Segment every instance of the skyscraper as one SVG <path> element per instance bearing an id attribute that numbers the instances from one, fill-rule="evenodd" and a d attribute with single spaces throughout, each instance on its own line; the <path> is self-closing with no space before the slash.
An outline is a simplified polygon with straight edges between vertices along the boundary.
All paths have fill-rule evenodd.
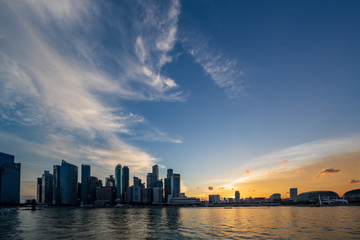
<path id="1" fill-rule="evenodd" d="M 88 189 L 87 182 L 88 184 L 88 179 L 90 176 L 91 169 L 90 165 L 86 165 L 82 164 L 81 167 L 81 201 L 84 203 L 88 203 L 89 194 Z"/>
<path id="2" fill-rule="evenodd" d="M 44 173 L 42 176 L 42 201 L 43 203 L 52 204 L 53 200 L 53 175 L 49 173 L 51 172 L 49 171 L 44 171 Z"/>
<path id="3" fill-rule="evenodd" d="M 238 203 L 240 202 L 240 192 L 239 191 L 235 191 L 235 202 Z"/>
<path id="4" fill-rule="evenodd" d="M 59 165 L 54 165 L 53 168 L 53 204 L 57 205 L 61 204 L 60 191 L 60 172 L 61 166 Z"/>
<path id="5" fill-rule="evenodd" d="M 126 166 L 124 166 L 122 170 L 122 191 L 123 199 L 126 201 L 130 196 L 127 197 L 125 196 L 127 192 L 127 188 L 129 187 L 129 168 Z"/>
<path id="6" fill-rule="evenodd" d="M 159 181 L 159 168 L 157 164 L 153 166 L 152 168 L 152 172 L 155 176 L 157 181 L 158 179 Z"/>
<path id="7" fill-rule="evenodd" d="M 168 201 L 168 196 L 171 195 L 171 177 L 171 176 L 164 179 L 165 185 L 165 203 L 169 202 Z"/>
<path id="8" fill-rule="evenodd" d="M 37 178 L 37 202 L 40 203 L 42 202 L 42 178 Z"/>
<path id="9" fill-rule="evenodd" d="M 152 173 L 148 173 L 147 176 L 147 188 L 151 188 L 155 187 L 157 179 L 157 178 L 156 174 Z"/>
<path id="10" fill-rule="evenodd" d="M 290 199 L 294 201 L 296 200 L 297 194 L 297 188 L 290 188 Z"/>
<path id="11" fill-rule="evenodd" d="M 77 204 L 78 184 L 78 167 L 65 161 L 66 160 L 62 160 L 60 174 L 60 187 L 61 203 L 65 205 L 75 205 Z"/>
<path id="12" fill-rule="evenodd" d="M 122 168 L 121 164 L 118 164 L 115 168 L 115 177 L 116 193 L 116 198 L 120 200 L 121 202 L 122 200 Z"/>
<path id="13" fill-rule="evenodd" d="M 181 196 L 180 195 L 180 174 L 173 174 L 171 177 L 171 192 L 172 198 L 177 197 Z"/>
<path id="14" fill-rule="evenodd" d="M 19 204 L 20 200 L 20 183 L 21 163 L 14 163 L 15 156 L 11 155 L 0 152 L 0 204 Z"/>
<path id="15" fill-rule="evenodd" d="M 171 177 L 173 174 L 173 169 L 167 169 L 167 178 L 171 178 Z"/>
<path id="16" fill-rule="evenodd" d="M 106 183 L 105 181 L 105 186 L 108 187 L 115 187 L 115 179 L 113 175 L 111 175 L 105 179 Z"/>

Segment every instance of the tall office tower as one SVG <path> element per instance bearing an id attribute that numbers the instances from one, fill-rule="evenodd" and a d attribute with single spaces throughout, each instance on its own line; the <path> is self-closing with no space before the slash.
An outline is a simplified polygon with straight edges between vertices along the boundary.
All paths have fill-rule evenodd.
<path id="1" fill-rule="evenodd" d="M 53 200 L 53 175 L 49 173 L 51 172 L 49 171 L 44 171 L 44 173 L 42 176 L 42 187 L 43 203 L 52 204 Z"/>
<path id="2" fill-rule="evenodd" d="M 164 179 L 165 185 L 165 189 L 164 193 L 165 191 L 164 195 L 165 193 L 164 199 L 165 197 L 165 203 L 169 202 L 168 201 L 168 196 L 171 195 L 171 177 L 168 177 Z"/>
<path id="3" fill-rule="evenodd" d="M 171 192 L 172 198 L 177 197 L 181 196 L 180 195 L 180 174 L 173 174 L 171 178 Z"/>
<path id="4" fill-rule="evenodd" d="M 144 188 L 144 184 L 141 183 L 141 179 L 138 178 L 134 176 L 133 182 L 134 180 L 134 185 L 130 188 L 132 188 L 132 195 L 131 202 L 141 202 L 142 200 L 142 191 Z"/>
<path id="5" fill-rule="evenodd" d="M 88 200 L 89 196 L 87 182 L 88 184 L 88 178 L 90 177 L 91 173 L 91 167 L 90 165 L 86 165 L 82 164 L 81 167 L 81 201 L 84 203 L 88 203 Z"/>
<path id="6" fill-rule="evenodd" d="M 152 169 L 152 173 L 156 176 L 156 180 L 159 180 L 159 167 L 157 164 L 153 166 Z"/>
<path id="7" fill-rule="evenodd" d="M 171 178 L 171 177 L 173 174 L 173 169 L 167 169 L 167 178 Z"/>
<path id="8" fill-rule="evenodd" d="M 60 187 L 61 203 L 65 205 L 76 205 L 77 203 L 78 187 L 78 167 L 65 161 L 66 160 L 62 160 L 60 174 Z"/>
<path id="9" fill-rule="evenodd" d="M 105 179 L 106 183 L 105 181 L 105 186 L 108 187 L 115 187 L 115 179 L 113 175 L 111 175 Z"/>
<path id="10" fill-rule="evenodd" d="M 96 201 L 96 191 L 97 187 L 101 187 L 103 186 L 99 186 L 99 182 L 98 178 L 93 176 L 89 176 L 87 179 L 87 191 L 88 195 L 87 198 L 87 203 L 92 203 Z"/>
<path id="11" fill-rule="evenodd" d="M 294 201 L 296 200 L 298 190 L 296 189 L 298 188 L 290 188 L 290 199 Z"/>
<path id="12" fill-rule="evenodd" d="M 59 165 L 54 165 L 53 168 L 53 204 L 58 205 L 62 204 L 61 203 L 60 196 L 60 170 L 61 166 Z"/>
<path id="13" fill-rule="evenodd" d="M 155 187 L 151 190 L 153 190 L 153 202 L 151 203 L 156 204 L 162 204 L 163 202 L 163 188 L 161 187 Z"/>
<path id="14" fill-rule="evenodd" d="M 236 203 L 240 202 L 240 192 L 239 191 L 235 191 L 235 201 Z"/>
<path id="15" fill-rule="evenodd" d="M 156 174 L 152 173 L 148 173 L 147 176 L 147 188 L 151 188 L 155 187 L 157 179 L 157 178 Z"/>
<path id="16" fill-rule="evenodd" d="M 115 176 L 116 192 L 116 198 L 120 200 L 121 202 L 122 200 L 122 168 L 121 164 L 118 164 L 115 168 Z"/>
<path id="17" fill-rule="evenodd" d="M 126 166 L 124 166 L 122 170 L 122 192 L 123 198 L 125 201 L 129 198 L 125 196 L 127 193 L 127 189 L 129 186 L 129 168 Z"/>
<path id="18" fill-rule="evenodd" d="M 37 178 L 37 202 L 40 203 L 42 202 L 42 178 Z"/>
<path id="19" fill-rule="evenodd" d="M 21 163 L 14 163 L 15 156 L 11 155 L 0 152 L 0 204 L 20 204 L 20 183 Z"/>

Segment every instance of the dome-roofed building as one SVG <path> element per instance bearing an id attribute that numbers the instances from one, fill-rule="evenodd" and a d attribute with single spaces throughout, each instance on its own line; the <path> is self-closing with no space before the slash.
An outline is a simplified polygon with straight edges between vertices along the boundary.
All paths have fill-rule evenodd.
<path id="1" fill-rule="evenodd" d="M 321 199 L 322 200 L 327 200 L 338 199 L 339 197 L 340 196 L 336 193 L 331 191 L 312 191 L 310 192 L 306 192 L 302 193 L 297 196 L 295 201 L 299 203 L 315 203 L 319 202 L 319 195 Z"/>
<path id="2" fill-rule="evenodd" d="M 347 200 L 351 203 L 352 202 L 360 202 L 360 189 L 354 189 L 356 190 L 352 190 L 347 192 L 343 195 L 343 198 Z"/>

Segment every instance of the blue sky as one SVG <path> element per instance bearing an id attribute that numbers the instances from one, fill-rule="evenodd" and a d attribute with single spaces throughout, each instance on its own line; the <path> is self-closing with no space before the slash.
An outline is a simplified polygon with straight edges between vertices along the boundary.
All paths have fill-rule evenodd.
<path id="1" fill-rule="evenodd" d="M 84 163 L 92 165 L 92 174 L 102 178 L 113 173 L 116 164 L 128 165 L 133 173 L 142 177 L 158 162 L 162 167 L 161 174 L 165 177 L 165 167 L 181 173 L 183 188 L 195 194 L 204 192 L 208 186 L 226 186 L 241 179 L 247 169 L 279 168 L 278 163 L 286 160 L 288 169 L 308 164 L 321 157 L 359 149 L 360 139 L 359 82 L 360 30 L 360 4 L 356 1 L 119 1 L 94 2 L 90 1 L 68 1 L 56 2 L 40 1 L 4 1 L 0 6 L 0 151 L 13 154 L 22 165 L 23 194 L 32 195 L 34 180 L 46 169 L 50 169 L 63 158 L 78 165 Z"/>

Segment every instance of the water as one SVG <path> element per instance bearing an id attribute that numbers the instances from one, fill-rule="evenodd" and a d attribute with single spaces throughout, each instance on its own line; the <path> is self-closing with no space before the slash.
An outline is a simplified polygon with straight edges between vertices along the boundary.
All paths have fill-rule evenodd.
<path id="1" fill-rule="evenodd" d="M 269 239 L 360 239 L 360 206 L 345 206 L 343 207 L 322 207 L 318 208 L 308 207 L 238 207 L 230 209 L 218 208 L 150 208 L 102 209 L 60 208 L 50 208 L 40 211 L 28 211 L 19 209 L 15 212 L 0 215 L 0 239 L 135 239 Z"/>

